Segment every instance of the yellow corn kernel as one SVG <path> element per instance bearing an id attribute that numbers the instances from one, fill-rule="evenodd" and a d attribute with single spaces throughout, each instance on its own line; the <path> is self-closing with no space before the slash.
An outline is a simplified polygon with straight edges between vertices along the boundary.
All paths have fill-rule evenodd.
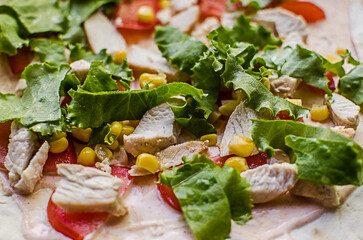
<path id="1" fill-rule="evenodd" d="M 261 82 L 269 91 L 271 87 L 270 86 L 270 80 L 268 78 L 264 77 L 261 79 Z"/>
<path id="2" fill-rule="evenodd" d="M 113 154 L 112 153 L 105 145 L 101 144 L 97 144 L 94 149 L 94 150 L 99 161 L 103 161 L 104 160 L 109 159 L 109 160 L 113 158 Z"/>
<path id="3" fill-rule="evenodd" d="M 300 99 L 289 99 L 287 98 L 286 100 L 296 105 L 301 106 L 302 106 L 302 100 Z"/>
<path id="4" fill-rule="evenodd" d="M 87 147 L 83 148 L 78 156 L 77 161 L 78 164 L 81 164 L 87 166 L 94 166 L 95 164 L 96 159 L 96 155 L 95 151 L 91 148 L 90 147 Z"/>
<path id="5" fill-rule="evenodd" d="M 245 158 L 241 157 L 231 157 L 227 159 L 225 163 L 226 164 L 230 167 L 235 169 L 240 173 L 249 169 L 249 167 Z"/>
<path id="6" fill-rule="evenodd" d="M 320 122 L 326 120 L 329 116 L 329 111 L 326 105 L 321 105 L 321 106 L 314 104 L 310 112 L 311 120 Z"/>
<path id="7" fill-rule="evenodd" d="M 217 135 L 215 134 L 206 134 L 208 135 L 204 135 L 200 137 L 200 141 L 204 141 L 208 140 L 208 145 L 211 146 L 215 146 L 217 143 Z"/>
<path id="8" fill-rule="evenodd" d="M 339 47 L 336 51 L 337 54 L 341 55 L 345 55 L 347 53 L 347 49 L 340 48 Z"/>
<path id="9" fill-rule="evenodd" d="M 236 100 L 224 100 L 223 102 L 222 100 L 222 104 L 219 108 L 219 112 L 223 115 L 226 116 L 230 116 L 231 114 L 234 110 L 238 104 L 238 101 Z"/>
<path id="10" fill-rule="evenodd" d="M 168 0 L 160 0 L 159 3 L 159 7 L 162 9 L 169 8 L 170 6 L 170 1 Z"/>
<path id="11" fill-rule="evenodd" d="M 241 157 L 247 157 L 251 155 L 255 147 L 255 145 L 251 139 L 243 136 L 238 135 L 234 135 L 231 141 L 228 146 L 229 148 L 230 153 L 233 154 L 237 155 Z"/>
<path id="12" fill-rule="evenodd" d="M 143 88 L 148 84 L 150 90 L 151 89 L 152 89 L 165 84 L 167 83 L 166 76 L 164 73 L 153 74 L 147 73 L 142 73 L 139 79 L 140 87 Z"/>
<path id="13" fill-rule="evenodd" d="M 68 140 L 64 137 L 63 137 L 59 139 L 54 141 L 49 142 L 50 147 L 49 151 L 53 153 L 59 153 L 63 152 L 67 149 L 68 145 Z"/>
<path id="14" fill-rule="evenodd" d="M 148 6 L 142 6 L 138 9 L 137 14 L 137 15 L 139 22 L 147 24 L 153 22 L 155 18 L 155 16 L 154 9 L 152 7 Z"/>
<path id="15" fill-rule="evenodd" d="M 91 128 L 84 129 L 80 128 L 72 128 L 72 136 L 81 141 L 87 143 L 89 142 L 89 140 L 92 130 Z"/>
<path id="16" fill-rule="evenodd" d="M 50 141 L 54 141 L 64 137 L 67 137 L 67 133 L 66 132 L 56 131 L 58 132 L 54 133 L 50 139 Z"/>
<path id="17" fill-rule="evenodd" d="M 215 111 L 211 113 L 208 118 L 208 122 L 212 124 L 214 123 L 220 118 L 221 114 L 221 113 Z"/>
<path id="18" fill-rule="evenodd" d="M 123 126 L 121 133 L 123 135 L 128 135 L 134 132 L 135 128 L 134 127 L 125 125 L 126 126 Z"/>
<path id="19" fill-rule="evenodd" d="M 328 55 L 324 57 L 330 62 L 335 63 L 339 61 L 340 60 L 336 57 L 331 55 Z"/>
<path id="20" fill-rule="evenodd" d="M 120 135 L 123 127 L 121 123 L 116 121 L 115 121 L 111 123 L 110 131 L 111 135 L 114 135 L 116 139 L 117 138 L 120 136 Z"/>
<path id="21" fill-rule="evenodd" d="M 137 156 L 136 163 L 137 166 L 145 169 L 154 174 L 155 173 L 156 173 L 159 167 L 159 164 L 155 156 L 147 153 L 143 153 Z"/>
<path id="22" fill-rule="evenodd" d="M 108 148 L 114 151 L 117 150 L 118 146 L 119 148 L 119 143 L 117 139 L 115 139 L 113 144 L 111 145 L 107 145 Z"/>
<path id="23" fill-rule="evenodd" d="M 140 121 L 141 120 L 125 120 L 121 122 L 124 126 L 125 125 L 131 126 L 135 128 L 137 127 Z"/>
<path id="24" fill-rule="evenodd" d="M 246 98 L 246 97 L 245 93 L 241 90 L 235 90 L 237 91 L 233 91 L 232 94 L 232 98 L 238 101 L 236 102 L 238 103 Z"/>
<path id="25" fill-rule="evenodd" d="M 127 55 L 125 51 L 116 51 L 115 55 L 114 56 L 114 62 L 119 65 L 122 64 Z"/>

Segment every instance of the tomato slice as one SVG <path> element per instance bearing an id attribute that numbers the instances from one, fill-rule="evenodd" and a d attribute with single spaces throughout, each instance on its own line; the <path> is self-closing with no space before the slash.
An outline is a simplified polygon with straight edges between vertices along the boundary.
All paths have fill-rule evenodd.
<path id="1" fill-rule="evenodd" d="M 227 159 L 233 156 L 234 155 L 229 155 L 221 157 L 221 156 L 218 155 L 216 156 L 209 157 L 212 161 L 218 165 L 218 166 L 223 167 L 224 164 Z"/>
<path id="2" fill-rule="evenodd" d="M 135 177 L 130 175 L 128 171 L 131 169 L 125 167 L 119 166 L 111 166 L 111 174 L 123 180 L 123 182 L 120 188 L 120 193 L 123 194 L 124 194 L 131 183 L 135 178 Z"/>
<path id="3" fill-rule="evenodd" d="M 29 48 L 24 47 L 20 49 L 19 48 L 17 54 L 13 56 L 8 56 L 8 62 L 11 69 L 14 74 L 19 74 L 29 65 L 33 58 L 33 54 L 30 52 Z"/>
<path id="4" fill-rule="evenodd" d="M 85 212 L 77 213 L 68 213 L 56 205 L 52 200 L 52 196 L 51 195 L 47 208 L 48 220 L 51 225 L 54 229 L 75 240 L 83 240 L 85 236 L 94 231 L 109 217 L 109 213 L 83 213 Z"/>
<path id="5" fill-rule="evenodd" d="M 278 6 L 284 8 L 298 15 L 301 15 L 308 22 L 313 22 L 325 19 L 325 14 L 323 10 L 319 7 L 313 3 L 304 1 L 295 1 L 291 2 L 286 2 Z"/>
<path id="6" fill-rule="evenodd" d="M 209 17 L 216 17 L 219 19 L 221 19 L 222 14 L 226 11 L 226 4 L 227 4 L 229 0 L 201 0 L 200 3 L 200 8 L 201 16 L 203 19 Z"/>
<path id="7" fill-rule="evenodd" d="M 160 195 L 164 201 L 165 202 L 173 208 L 178 211 L 182 212 L 181 207 L 178 200 L 173 191 L 172 188 L 171 188 L 160 183 L 157 183 L 157 188 L 160 194 Z"/>
<path id="8" fill-rule="evenodd" d="M 291 116 L 289 116 L 288 112 L 284 111 L 279 112 L 276 116 L 275 119 L 286 120 L 293 120 L 293 117 Z M 304 122 L 302 117 L 301 117 L 296 120 L 296 121 L 303 122 Z"/>
<path id="9" fill-rule="evenodd" d="M 148 6 L 154 9 L 155 15 L 159 9 L 157 0 L 134 0 L 132 1 L 123 1 L 116 6 L 115 12 L 116 18 L 115 16 L 114 23 L 115 27 L 120 30 L 150 30 L 154 29 L 154 28 L 157 23 L 157 18 L 155 17 L 154 21 L 150 23 L 141 23 L 138 19 L 137 13 L 138 9 L 142 6 Z"/>
<path id="10" fill-rule="evenodd" d="M 54 229 L 75 240 L 83 240 L 85 236 L 92 232 L 96 230 L 106 221 L 109 216 L 108 212 L 92 213 L 86 212 L 68 213 L 59 207 L 52 201 L 52 197 L 50 197 L 47 208 L 48 220 L 51 225 Z M 124 194 L 134 178 L 128 174 L 129 168 L 118 166 L 111 166 L 112 171 L 112 175 L 120 178 L 123 180 L 123 184 L 120 188 L 120 194 Z"/>
<path id="11" fill-rule="evenodd" d="M 8 122 L 0 123 L 0 169 L 5 170 L 6 170 L 5 165 L 4 167 L 5 158 L 8 152 L 9 136 L 11 132 L 11 122 L 13 121 L 6 121 Z"/>
<path id="12" fill-rule="evenodd" d="M 257 167 L 262 165 L 267 164 L 267 153 L 263 152 L 260 152 L 260 153 L 247 157 L 246 156 L 247 163 L 250 169 L 252 169 L 257 168 Z"/>
<path id="13" fill-rule="evenodd" d="M 335 83 L 333 79 L 333 74 L 330 72 L 326 72 L 325 75 L 328 79 L 329 80 L 328 87 L 330 90 L 334 92 L 336 88 Z M 325 95 L 326 93 L 325 91 L 319 88 L 317 88 L 313 86 L 307 84 L 303 82 L 300 84 L 302 84 L 312 91 L 316 93 L 321 95 Z"/>
<path id="14" fill-rule="evenodd" d="M 56 165 L 62 163 L 76 164 L 77 162 L 77 155 L 72 141 L 71 138 L 67 138 L 69 143 L 67 148 L 64 152 L 60 153 L 53 153 L 49 152 L 48 154 L 48 158 L 43 168 L 43 173 L 49 175 L 56 175 L 57 173 L 57 169 Z"/>

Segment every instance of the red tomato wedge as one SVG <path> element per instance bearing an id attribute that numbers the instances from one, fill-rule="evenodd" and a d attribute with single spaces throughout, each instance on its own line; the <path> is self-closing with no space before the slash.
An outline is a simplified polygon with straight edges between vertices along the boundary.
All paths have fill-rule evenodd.
<path id="1" fill-rule="evenodd" d="M 0 169 L 5 170 L 6 170 L 5 165 L 4 167 L 5 158 L 7 154 L 8 150 L 9 139 L 11 124 L 12 121 L 6 121 L 8 122 L 0 123 Z"/>
<path id="2" fill-rule="evenodd" d="M 139 8 L 142 6 L 147 6 L 151 7 L 154 11 L 155 15 L 159 9 L 157 0 L 134 0 L 132 1 L 123 1 L 117 5 L 115 11 L 115 15 L 114 24 L 117 29 L 124 30 L 150 30 L 154 29 L 154 28 L 157 23 L 157 18 L 155 17 L 154 21 L 150 23 L 141 23 L 138 19 L 137 13 Z"/>
<path id="3" fill-rule="evenodd" d="M 132 176 L 127 172 L 131 169 L 125 167 L 119 166 L 111 166 L 111 174 L 123 180 L 123 182 L 120 188 L 120 193 L 123 194 L 125 193 L 128 187 L 131 183 L 135 177 Z"/>
<path id="4" fill-rule="evenodd" d="M 203 19 L 209 17 L 216 17 L 219 19 L 221 19 L 222 14 L 226 11 L 226 4 L 227 4 L 229 0 L 201 0 L 200 3 L 200 8 L 201 16 Z"/>
<path id="5" fill-rule="evenodd" d="M 329 80 L 328 87 L 330 90 L 334 92 L 336 88 L 335 83 L 333 78 L 333 74 L 330 72 L 326 72 L 325 75 L 328 79 Z M 302 82 L 301 84 L 302 84 L 312 91 L 316 93 L 321 95 L 325 95 L 327 93 L 324 90 L 320 89 Z"/>
<path id="6" fill-rule="evenodd" d="M 218 166 L 223 167 L 223 166 L 227 159 L 233 156 L 234 155 L 229 155 L 221 157 L 221 156 L 218 155 L 216 156 L 209 157 L 212 161 L 218 165 Z"/>
<path id="7" fill-rule="evenodd" d="M 257 167 L 262 165 L 267 164 L 267 153 L 263 152 L 260 152 L 260 153 L 247 157 L 246 156 L 247 163 L 250 169 L 252 169 L 257 168 Z"/>
<path id="8" fill-rule="evenodd" d="M 19 48 L 17 54 L 13 56 L 8 56 L 8 62 L 11 69 L 14 74 L 20 74 L 25 68 L 25 67 L 29 65 L 33 58 L 33 55 L 28 48 L 24 47 L 20 49 Z"/>
<path id="9" fill-rule="evenodd" d="M 175 195 L 172 189 L 173 188 L 171 188 L 160 183 L 157 183 L 157 188 L 160 193 L 160 195 L 164 201 L 165 202 L 173 208 L 178 211 L 182 212 L 181 207 L 178 200 Z"/>
<path id="10" fill-rule="evenodd" d="M 295 1 L 291 2 L 286 2 L 278 6 L 284 8 L 298 15 L 301 15 L 308 22 L 313 22 L 325 19 L 325 14 L 323 10 L 319 7 L 313 3 L 304 1 Z"/>
<path id="11" fill-rule="evenodd" d="M 284 111 L 279 112 L 276 116 L 275 119 L 286 120 L 293 120 L 293 117 L 291 116 L 289 116 L 288 112 Z M 296 120 L 296 121 L 303 122 L 304 122 L 302 117 L 301 117 Z"/>
<path id="12" fill-rule="evenodd" d="M 53 202 L 51 197 L 48 203 L 47 210 L 49 224 L 50 223 L 54 229 L 69 237 L 74 240 L 83 240 L 85 236 L 94 231 L 109 217 L 109 213 L 68 213 L 66 212 L 55 204 Z"/>
<path id="13" fill-rule="evenodd" d="M 72 140 L 69 138 L 67 138 L 69 143 L 67 148 L 64 152 L 60 153 L 53 153 L 49 152 L 48 154 L 48 158 L 43 168 L 43 173 L 49 175 L 56 175 L 57 173 L 57 169 L 56 165 L 62 163 L 76 164 L 77 162 L 77 156 Z"/>
<path id="14" fill-rule="evenodd" d="M 96 230 L 106 221 L 110 214 L 105 212 L 95 213 L 80 212 L 78 213 L 68 213 L 59 207 L 52 201 L 52 197 L 50 197 L 47 208 L 48 220 L 51 225 L 54 229 L 71 238 L 75 240 L 83 240 L 85 236 L 91 233 Z M 112 175 L 120 178 L 123 180 L 123 184 L 120 188 L 120 194 L 124 194 L 128 187 L 131 183 L 134 178 L 128 174 L 128 168 L 117 166 L 111 166 L 112 171 Z"/>

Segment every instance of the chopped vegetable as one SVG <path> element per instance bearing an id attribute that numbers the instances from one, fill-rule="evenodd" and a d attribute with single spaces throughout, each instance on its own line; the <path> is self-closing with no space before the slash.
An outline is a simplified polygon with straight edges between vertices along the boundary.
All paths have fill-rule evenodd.
<path id="1" fill-rule="evenodd" d="M 146 170 L 153 174 L 156 173 L 159 167 L 159 164 L 155 156 L 151 154 L 145 153 L 141 153 L 143 154 L 138 155 L 136 161 L 136 166 L 137 166 Z"/>
<path id="2" fill-rule="evenodd" d="M 96 161 L 96 154 L 94 150 L 92 148 L 88 147 L 84 147 L 79 154 L 77 159 L 77 163 L 86 166 L 94 166 Z"/>
<path id="3" fill-rule="evenodd" d="M 315 4 L 311 2 L 303 1 L 294 1 L 290 2 L 286 2 L 279 5 L 279 7 L 285 8 L 286 9 L 298 15 L 299 15 L 303 16 L 306 21 L 309 22 L 313 22 L 325 19 L 325 14 L 323 10 Z"/>

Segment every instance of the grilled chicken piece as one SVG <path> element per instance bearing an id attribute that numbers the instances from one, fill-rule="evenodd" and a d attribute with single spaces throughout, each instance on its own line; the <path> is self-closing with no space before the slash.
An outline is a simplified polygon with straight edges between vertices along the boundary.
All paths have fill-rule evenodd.
<path id="1" fill-rule="evenodd" d="M 339 126 L 343 126 L 347 128 L 351 128 L 356 129 L 359 123 L 359 117 L 360 107 L 356 105 L 352 102 L 346 98 L 338 94 L 334 93 L 333 92 L 333 96 L 329 100 L 326 94 L 325 99 L 325 101 L 328 106 L 332 119 L 335 125 Z"/>
<path id="2" fill-rule="evenodd" d="M 89 72 L 90 66 L 91 64 L 88 62 L 82 59 L 83 60 L 79 60 L 72 63 L 70 65 L 72 69 L 71 68 L 70 74 L 74 73 L 78 78 L 81 82 L 82 83 L 84 82 Z"/>
<path id="3" fill-rule="evenodd" d="M 184 1 L 178 0 L 171 0 L 170 3 L 171 8 L 175 11 L 178 12 L 186 9 L 191 7 L 193 5 L 197 3 L 197 0 L 182 0 Z"/>
<path id="4" fill-rule="evenodd" d="M 209 40 L 206 36 L 213 30 L 219 27 L 220 24 L 218 19 L 214 17 L 208 17 L 201 23 L 195 26 L 195 27 L 191 34 L 194 37 L 198 39 L 207 45 L 208 45 L 209 41 Z"/>
<path id="5" fill-rule="evenodd" d="M 128 58 L 127 57 L 128 62 L 135 72 L 140 73 L 147 72 L 151 73 L 155 73 L 162 72 L 166 74 L 168 82 L 172 82 L 187 81 L 189 78 L 187 74 L 179 71 L 175 68 L 169 63 L 168 63 L 166 59 L 162 57 L 160 51 L 156 50 L 149 49 L 145 49 L 135 45 L 133 45 L 128 48 L 127 54 Z"/>
<path id="6" fill-rule="evenodd" d="M 208 149 L 208 143 L 199 141 L 190 141 L 179 144 L 171 146 L 159 152 L 155 155 L 159 164 L 159 169 L 161 170 L 166 169 L 170 167 L 177 166 L 183 163 L 182 158 L 183 156 L 187 157 L 191 157 L 195 154 L 200 154 L 206 152 Z M 134 164 L 129 172 L 131 176 L 141 176 L 150 175 L 150 172 Z"/>
<path id="7" fill-rule="evenodd" d="M 294 164 L 282 163 L 283 164 L 263 165 L 256 168 L 248 170 L 241 173 L 241 176 L 246 178 L 247 181 L 251 184 L 252 188 L 251 195 L 254 203 L 262 203 L 267 202 L 273 200 L 277 198 L 291 189 L 295 184 L 297 180 L 297 169 Z"/>
<path id="8" fill-rule="evenodd" d="M 177 138 L 180 133 L 180 128 L 176 122 L 175 123 L 174 114 L 168 104 L 163 103 L 147 111 L 142 118 L 139 124 L 133 133 L 129 135 L 124 135 L 124 147 L 126 152 L 130 153 L 134 156 L 137 156 L 142 153 L 149 153 L 153 154 L 160 151 L 165 148 L 174 144 L 177 143 Z"/>
<path id="9" fill-rule="evenodd" d="M 117 51 L 126 51 L 126 42 L 120 33 L 116 29 L 106 16 L 101 12 L 97 11 L 96 13 L 92 15 L 89 19 L 84 22 L 84 28 L 88 41 L 93 52 L 96 53 L 103 49 L 107 49 L 107 54 L 113 54 Z"/>
<path id="10" fill-rule="evenodd" d="M 235 109 L 231 115 L 227 123 L 224 133 L 223 137 L 219 146 L 220 148 L 220 156 L 225 156 L 230 154 L 228 146 L 232 139 L 234 135 L 238 135 L 246 137 L 251 138 L 251 133 L 247 130 L 251 127 L 252 123 L 250 119 L 263 119 L 263 117 L 255 111 L 244 106 L 242 101 Z"/>
<path id="11" fill-rule="evenodd" d="M 271 91 L 273 94 L 282 98 L 286 98 L 288 97 L 293 98 L 296 91 L 301 81 L 302 80 L 294 78 L 286 75 L 283 75 L 279 77 L 276 75 L 272 75 L 268 77 L 268 78 L 270 82 Z"/>
<path id="12" fill-rule="evenodd" d="M 346 128 L 343 126 L 336 126 L 330 129 L 348 138 L 353 139 L 355 135 L 356 131 L 352 128 Z"/>
<path id="13" fill-rule="evenodd" d="M 239 11 L 235 11 L 231 12 L 227 11 L 222 15 L 221 20 L 221 25 L 228 28 L 232 28 L 238 17 L 240 17 L 243 12 Z"/>
<path id="14" fill-rule="evenodd" d="M 159 21 L 162 25 L 165 25 L 169 23 L 172 17 L 172 12 L 170 8 L 166 8 L 161 10 L 157 13 L 157 15 L 156 16 Z"/>
<path id="15" fill-rule="evenodd" d="M 309 198 L 311 198 L 320 202 L 325 206 L 330 207 L 336 207 L 342 204 L 348 195 L 354 190 L 355 186 L 335 186 L 320 184 L 308 181 L 302 180 L 298 180 L 294 187 L 290 191 L 292 194 Z"/>
<path id="16" fill-rule="evenodd" d="M 289 11 L 282 8 L 272 8 L 270 9 L 266 9 L 258 11 L 256 15 L 252 17 L 252 21 L 254 21 L 265 26 L 269 29 L 276 33 L 280 37 L 287 37 L 289 33 L 293 32 L 297 32 L 301 36 L 306 39 L 307 33 L 307 25 L 303 17 L 296 15 Z"/>
<path id="17" fill-rule="evenodd" d="M 280 163 L 290 163 L 290 159 L 288 155 L 289 154 L 287 154 L 283 151 L 279 149 L 274 149 L 275 153 L 269 160 L 268 158 L 268 164 L 273 165 L 271 164 Z"/>
<path id="18" fill-rule="evenodd" d="M 181 31 L 187 33 L 185 32 L 189 32 L 198 20 L 199 18 L 199 6 L 193 6 L 177 14 L 171 18 L 169 25 L 172 27 L 178 28 Z"/>
<path id="19" fill-rule="evenodd" d="M 295 45 L 299 45 L 305 48 L 307 47 L 305 43 L 303 38 L 298 32 L 294 31 L 294 32 L 289 33 L 285 38 L 281 47 L 282 48 L 287 47 L 285 46 L 290 46 L 294 48 L 297 46 Z"/>
<path id="20" fill-rule="evenodd" d="M 156 156 L 160 165 L 160 169 L 165 169 L 171 167 L 176 166 L 183 163 L 182 158 L 183 156 L 187 157 L 191 157 L 195 154 L 200 154 L 206 152 L 208 148 L 208 144 L 207 142 L 195 141 L 191 141 L 187 142 L 171 146 L 157 153 Z"/>
<path id="21" fill-rule="evenodd" d="M 122 180 L 102 171 L 97 169 L 76 164 L 58 164 L 57 166 L 59 175 L 64 177 L 59 183 L 52 197 L 53 202 L 67 212 L 109 212 L 116 216 L 124 216 L 128 211 L 120 194 L 119 189 L 122 184 Z"/>
<path id="22" fill-rule="evenodd" d="M 11 126 L 10 142 L 8 148 L 8 153 L 5 159 L 5 166 L 9 172 L 9 179 L 11 184 L 18 193 L 25 194 L 29 194 L 33 191 L 36 184 L 41 178 L 44 165 L 48 157 L 49 144 L 45 141 L 37 152 L 37 149 L 39 145 L 37 135 L 14 121 Z"/>

